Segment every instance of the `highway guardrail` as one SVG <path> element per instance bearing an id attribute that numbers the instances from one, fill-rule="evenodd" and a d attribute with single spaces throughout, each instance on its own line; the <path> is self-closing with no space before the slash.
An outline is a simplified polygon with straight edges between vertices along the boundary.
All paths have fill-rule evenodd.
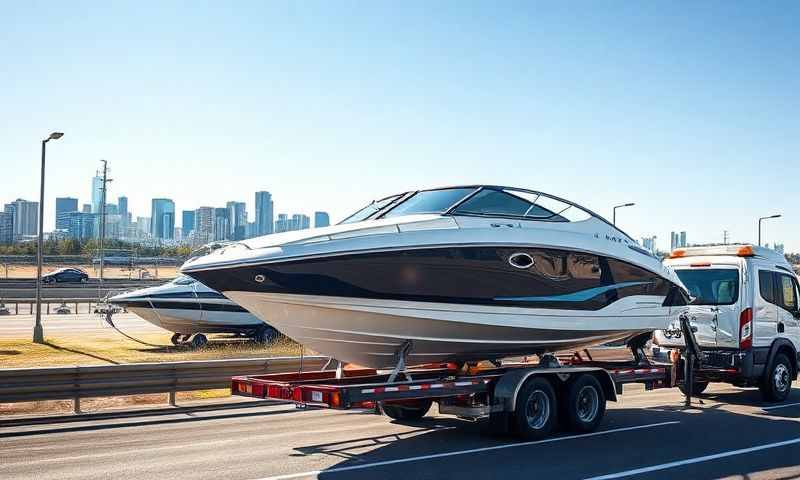
<path id="1" fill-rule="evenodd" d="M 80 401 L 85 398 L 160 393 L 168 393 L 170 404 L 175 405 L 175 392 L 229 388 L 231 377 L 241 375 L 260 375 L 274 373 L 290 373 L 296 371 L 305 371 L 323 369 L 329 357 L 319 356 L 300 357 L 285 357 L 151 363 L 141 363 L 114 365 L 7 369 L 0 369 L 0 403 L 6 403 L 72 399 L 75 413 L 80 413 Z"/>

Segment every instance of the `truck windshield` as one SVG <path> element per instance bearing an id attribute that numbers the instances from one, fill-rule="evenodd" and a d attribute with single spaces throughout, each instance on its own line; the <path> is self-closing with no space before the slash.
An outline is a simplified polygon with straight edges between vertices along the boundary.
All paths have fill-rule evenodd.
<path id="1" fill-rule="evenodd" d="M 737 302 L 739 293 L 739 274 L 737 269 L 716 269 L 704 268 L 702 269 L 677 269 L 676 273 L 682 282 L 687 288 L 694 299 L 691 305 L 729 305 Z"/>

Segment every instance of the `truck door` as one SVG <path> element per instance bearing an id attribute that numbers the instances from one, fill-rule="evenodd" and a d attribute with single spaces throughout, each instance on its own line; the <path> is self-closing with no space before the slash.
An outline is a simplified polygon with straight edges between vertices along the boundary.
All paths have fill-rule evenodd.
<path id="1" fill-rule="evenodd" d="M 778 302 L 777 327 L 777 334 L 791 338 L 796 346 L 800 332 L 800 324 L 798 320 L 800 317 L 800 308 L 798 304 L 798 297 L 797 282 L 793 275 L 781 273 L 776 273 L 777 279 L 777 290 L 776 294 Z"/>
<path id="2" fill-rule="evenodd" d="M 770 346 L 775 337 L 777 330 L 778 307 L 776 298 L 777 292 L 776 284 L 777 280 L 777 276 L 772 270 L 758 269 L 758 288 L 754 288 L 754 291 L 758 292 L 753 299 L 753 314 L 754 334 L 753 345 L 759 347 Z"/>

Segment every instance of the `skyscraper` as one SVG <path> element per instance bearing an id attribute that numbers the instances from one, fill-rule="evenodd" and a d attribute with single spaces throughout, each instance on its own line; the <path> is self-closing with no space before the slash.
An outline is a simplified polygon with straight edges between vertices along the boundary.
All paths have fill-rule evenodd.
<path id="1" fill-rule="evenodd" d="M 234 240 L 241 240 L 245 238 L 245 232 L 247 221 L 246 203 L 231 201 L 226 203 L 226 207 L 228 210 L 229 232 L 228 238 Z"/>
<path id="2" fill-rule="evenodd" d="M 194 239 L 195 245 L 202 245 L 208 243 L 213 240 L 214 210 L 212 207 L 200 207 L 195 211 L 194 234 Z"/>
<path id="3" fill-rule="evenodd" d="M 188 237 L 195 228 L 195 210 L 182 210 L 182 234 L 184 239 Z"/>
<path id="4" fill-rule="evenodd" d="M 293 231 L 301 230 L 310 228 L 310 219 L 307 215 L 301 214 L 294 214 L 290 221 L 288 230 Z"/>
<path id="5" fill-rule="evenodd" d="M 78 201 L 76 198 L 66 197 L 56 197 L 56 218 L 55 229 L 64 230 L 68 229 L 69 223 L 69 219 L 63 215 L 66 213 L 78 211 Z"/>
<path id="6" fill-rule="evenodd" d="M 265 235 L 273 233 L 273 203 L 271 195 L 268 191 L 260 191 L 255 193 L 255 219 L 258 235 Z"/>
<path id="7" fill-rule="evenodd" d="M 9 212 L 0 212 L 0 244 L 9 244 L 13 242 L 13 214 Z"/>
<path id="8" fill-rule="evenodd" d="M 679 240 L 680 245 L 678 246 L 682 247 L 686 247 L 687 245 L 687 236 L 686 231 L 681 231 L 680 234 L 680 242 Z"/>
<path id="9" fill-rule="evenodd" d="M 679 246 L 679 237 L 677 233 L 673 231 L 670 234 L 670 250 L 673 250 Z"/>
<path id="10" fill-rule="evenodd" d="M 15 201 L 5 205 L 4 212 L 12 214 L 13 233 L 13 237 L 15 241 L 25 236 L 32 236 L 38 234 L 38 215 L 39 203 L 20 199 L 15 200 Z"/>
<path id="11" fill-rule="evenodd" d="M 81 212 L 84 213 L 92 213 L 91 208 L 91 204 L 83 204 L 82 207 Z"/>
<path id="12" fill-rule="evenodd" d="M 213 238 L 214 241 L 221 241 L 230 239 L 230 221 L 228 213 L 228 208 L 215 208 L 214 211 Z"/>
<path id="13" fill-rule="evenodd" d="M 173 239 L 175 207 L 174 203 L 171 199 L 161 198 L 154 198 L 151 203 L 151 234 L 154 239 Z"/>
<path id="14" fill-rule="evenodd" d="M 329 226 L 330 224 L 329 213 L 322 211 L 318 211 L 314 213 L 314 227 L 317 228 Z"/>
<path id="15" fill-rule="evenodd" d="M 127 228 L 130 218 L 130 214 L 128 210 L 128 198 L 125 196 L 119 196 L 118 199 L 117 209 L 120 216 L 120 224 L 123 229 Z"/>
<path id="16" fill-rule="evenodd" d="M 91 201 L 91 213 L 100 213 L 102 201 L 102 189 L 103 185 L 102 178 L 98 173 L 92 178 Z"/>
<path id="17" fill-rule="evenodd" d="M 278 215 L 278 219 L 275 221 L 274 230 L 275 233 L 280 233 L 284 232 L 289 231 L 290 221 L 288 218 L 288 214 L 282 214 L 284 213 Z"/>

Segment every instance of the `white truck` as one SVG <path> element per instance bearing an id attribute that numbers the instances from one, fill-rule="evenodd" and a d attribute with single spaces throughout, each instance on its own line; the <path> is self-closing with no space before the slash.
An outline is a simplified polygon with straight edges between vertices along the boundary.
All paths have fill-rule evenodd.
<path id="1" fill-rule="evenodd" d="M 675 271 L 695 299 L 688 309 L 690 322 L 701 351 L 700 368 L 695 371 L 693 394 L 701 393 L 711 380 L 746 387 L 758 386 L 767 401 L 783 401 L 790 394 L 792 381 L 796 379 L 800 365 L 800 318 L 798 278 L 783 255 L 773 250 L 751 245 L 725 245 L 721 246 L 681 248 L 674 250 L 664 263 Z M 676 324 L 655 333 L 654 342 L 661 347 L 683 347 L 684 343 L 680 330 Z"/>

